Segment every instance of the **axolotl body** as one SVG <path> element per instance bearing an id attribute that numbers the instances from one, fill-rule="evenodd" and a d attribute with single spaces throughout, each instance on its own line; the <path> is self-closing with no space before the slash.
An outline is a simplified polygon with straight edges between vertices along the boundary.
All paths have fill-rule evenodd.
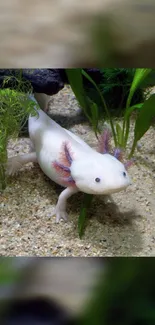
<path id="1" fill-rule="evenodd" d="M 28 123 L 29 130 L 29 134 L 32 144 L 31 152 L 13 157 L 8 159 L 8 174 L 11 175 L 15 174 L 24 164 L 31 162 L 37 162 L 42 170 L 51 180 L 65 188 L 59 196 L 55 211 L 56 218 L 56 222 L 58 222 L 62 219 L 67 220 L 66 206 L 67 200 L 70 196 L 79 191 L 89 194 L 104 195 L 115 193 L 125 189 L 131 184 L 129 176 L 124 164 L 114 156 L 108 153 L 101 153 L 92 148 L 79 137 L 74 134 L 70 131 L 62 127 L 53 120 L 42 110 L 38 109 L 35 116 L 30 115 Z"/>

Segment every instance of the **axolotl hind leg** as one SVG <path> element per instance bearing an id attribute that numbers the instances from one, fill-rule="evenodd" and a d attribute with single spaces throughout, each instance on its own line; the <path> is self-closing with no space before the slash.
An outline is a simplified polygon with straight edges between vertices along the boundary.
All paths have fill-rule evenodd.
<path id="1" fill-rule="evenodd" d="M 29 151 L 30 153 L 35 151 L 35 148 L 33 142 L 32 141 L 30 142 Z"/>
<path id="2" fill-rule="evenodd" d="M 30 162 L 37 162 L 36 152 L 31 152 L 29 153 L 28 153 L 21 155 L 14 156 L 10 158 L 8 158 L 6 172 L 7 175 L 12 175 L 16 174 L 19 169 L 24 165 Z"/>
<path id="3" fill-rule="evenodd" d="M 56 211 L 52 214 L 55 215 L 56 215 L 56 223 L 60 223 L 58 222 L 62 219 L 66 221 L 67 221 L 67 214 L 66 209 L 67 201 L 71 196 L 79 191 L 76 187 L 68 187 L 64 190 L 63 190 L 59 196 L 58 200 L 55 210 Z"/>

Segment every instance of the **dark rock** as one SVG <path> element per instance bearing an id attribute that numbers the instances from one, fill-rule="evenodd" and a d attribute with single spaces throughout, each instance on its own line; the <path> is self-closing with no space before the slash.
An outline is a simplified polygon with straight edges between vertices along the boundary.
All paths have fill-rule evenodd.
<path id="1" fill-rule="evenodd" d="M 21 77 L 26 80 L 30 81 L 32 88 L 33 86 L 33 91 L 37 93 L 43 93 L 47 95 L 51 96 L 58 93 L 64 86 L 64 84 L 69 84 L 65 69 L 21 69 Z M 15 77 L 19 77 L 19 74 L 20 70 L 16 69 L 0 69 L 0 87 L 15 89 L 18 85 L 18 83 Z M 99 69 L 85 69 L 85 70 L 91 77 L 97 84 L 101 81 L 102 75 Z M 5 77 L 11 77 L 8 82 L 4 85 L 3 84 Z M 84 76 L 83 81 L 84 79 L 84 85 L 89 85 L 90 83 Z"/>
<path id="2" fill-rule="evenodd" d="M 99 69 L 91 68 L 93 69 L 82 69 L 86 71 L 84 72 L 88 72 L 87 73 L 97 84 L 100 83 L 103 77 L 103 75 Z M 64 84 L 69 84 L 69 82 L 66 74 L 65 69 L 58 69 L 59 73 Z M 90 85 L 90 83 L 87 78 L 83 77 L 83 81 L 85 86 L 88 85 Z M 52 70 L 54 69 L 49 69 Z"/>
<path id="3" fill-rule="evenodd" d="M 33 73 L 31 69 L 24 69 L 23 72 L 23 77 L 31 82 L 34 92 L 40 93 L 44 93 L 50 96 L 51 96 L 58 93 L 64 86 L 64 84 L 62 80 L 58 69 L 35 69 L 34 68 Z"/>
<path id="4" fill-rule="evenodd" d="M 30 81 L 32 87 L 34 92 L 39 93 L 44 93 L 51 96 L 59 92 L 64 86 L 64 84 L 59 73 L 58 69 L 22 69 L 21 72 L 21 77 L 26 80 Z M 15 69 L 0 69 L 0 87 L 15 89 L 18 87 L 18 81 L 14 79 L 17 77 L 19 78 L 19 70 Z M 3 82 L 5 78 L 6 77 L 11 77 L 7 83 L 3 86 Z"/>

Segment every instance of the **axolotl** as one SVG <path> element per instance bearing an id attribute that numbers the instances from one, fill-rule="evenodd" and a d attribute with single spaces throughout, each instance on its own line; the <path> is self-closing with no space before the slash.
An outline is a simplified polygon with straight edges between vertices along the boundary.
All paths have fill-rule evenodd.
<path id="1" fill-rule="evenodd" d="M 105 148 L 99 152 L 91 147 L 77 135 L 62 127 L 53 120 L 41 109 L 37 109 L 37 115 L 34 116 L 30 115 L 28 121 L 29 136 L 32 143 L 32 147 L 30 152 L 25 154 L 15 156 L 8 159 L 8 164 L 7 173 L 11 175 L 15 174 L 23 165 L 32 162 L 37 162 L 42 170 L 51 180 L 65 188 L 59 196 L 55 211 L 56 218 L 56 222 L 58 222 L 62 219 L 67 220 L 67 214 L 66 209 L 67 199 L 75 193 L 81 191 L 88 194 L 103 195 L 109 195 L 126 189 L 131 183 L 126 166 L 119 159 L 119 150 L 116 149 L 114 155 L 108 153 L 108 149 L 106 149 L 106 141 L 104 138 L 102 145 Z"/>

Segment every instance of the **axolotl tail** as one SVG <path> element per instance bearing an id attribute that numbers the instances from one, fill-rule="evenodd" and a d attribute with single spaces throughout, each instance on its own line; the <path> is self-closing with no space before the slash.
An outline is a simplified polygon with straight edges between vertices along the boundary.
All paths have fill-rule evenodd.
<path id="1" fill-rule="evenodd" d="M 28 126 L 30 138 L 33 137 L 34 133 L 35 135 L 38 130 L 40 130 L 41 131 L 44 126 L 45 128 L 45 121 L 42 115 L 42 113 L 45 113 L 39 109 L 38 109 L 36 113 L 38 114 L 34 115 L 35 116 L 30 115 L 28 121 Z M 45 116 L 46 118 L 46 113 Z"/>
<path id="2" fill-rule="evenodd" d="M 29 95 L 30 99 L 36 104 L 34 107 L 35 112 L 36 110 L 36 114 L 34 115 L 30 115 L 28 120 L 28 124 L 29 136 L 33 144 L 34 144 L 36 138 L 38 138 L 39 139 L 41 135 L 48 123 L 48 117 L 46 113 L 44 113 L 44 111 L 39 108 L 38 104 L 33 95 Z"/>

